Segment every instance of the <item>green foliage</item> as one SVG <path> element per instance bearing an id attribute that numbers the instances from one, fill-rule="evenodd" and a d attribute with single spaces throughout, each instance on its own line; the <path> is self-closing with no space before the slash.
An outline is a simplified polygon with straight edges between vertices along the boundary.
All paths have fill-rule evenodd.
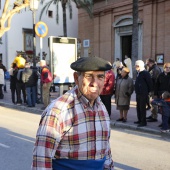
<path id="1" fill-rule="evenodd" d="M 56 5 L 56 22 L 58 25 L 59 21 L 59 2 L 61 2 L 63 8 L 63 5 L 66 5 L 69 9 L 69 15 L 71 20 L 72 18 L 72 11 L 73 13 L 72 6 L 72 2 L 76 4 L 77 8 L 81 8 L 85 9 L 91 18 L 93 17 L 93 0 L 51 0 L 47 2 L 42 9 L 40 15 L 40 21 L 41 19 L 43 14 L 46 10 L 46 15 L 48 12 L 48 8 L 49 10 L 50 5 Z M 41 0 L 41 4 L 43 4 L 45 1 L 46 0 Z"/>

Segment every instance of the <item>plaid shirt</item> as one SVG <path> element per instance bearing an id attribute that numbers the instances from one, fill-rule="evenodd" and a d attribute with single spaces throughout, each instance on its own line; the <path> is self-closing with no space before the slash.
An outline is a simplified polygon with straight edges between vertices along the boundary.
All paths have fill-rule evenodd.
<path id="1" fill-rule="evenodd" d="M 59 98 L 53 101 L 42 114 L 42 116 L 39 127 L 37 133 L 35 145 L 33 153 L 33 159 L 32 170 L 52 170 L 52 158 L 60 159 L 64 158 L 65 159 L 85 160 L 94 159 L 92 160 L 103 159 L 106 155 L 105 168 L 111 170 L 113 169 L 113 164 L 110 147 L 109 141 L 110 135 L 110 119 L 104 105 L 100 101 L 99 97 L 96 99 L 94 107 L 90 107 L 88 100 L 81 94 L 76 86 L 72 89 Z"/>

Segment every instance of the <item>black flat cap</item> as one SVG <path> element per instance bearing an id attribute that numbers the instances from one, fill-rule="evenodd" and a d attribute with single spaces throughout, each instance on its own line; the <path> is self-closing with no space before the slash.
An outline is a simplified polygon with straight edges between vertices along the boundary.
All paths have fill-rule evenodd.
<path id="1" fill-rule="evenodd" d="M 73 70 L 78 71 L 84 71 L 82 72 L 89 71 L 103 71 L 110 70 L 112 67 L 112 65 L 107 61 L 101 58 L 97 57 L 82 57 L 77 60 L 78 61 L 73 62 L 70 66 Z"/>

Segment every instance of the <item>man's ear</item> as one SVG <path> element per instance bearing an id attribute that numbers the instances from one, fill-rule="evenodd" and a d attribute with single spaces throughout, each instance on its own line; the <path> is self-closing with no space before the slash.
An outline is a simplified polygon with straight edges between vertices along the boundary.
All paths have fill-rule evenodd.
<path id="1" fill-rule="evenodd" d="M 74 80 L 76 85 L 78 85 L 78 73 L 76 72 L 74 72 L 73 77 L 74 75 Z"/>

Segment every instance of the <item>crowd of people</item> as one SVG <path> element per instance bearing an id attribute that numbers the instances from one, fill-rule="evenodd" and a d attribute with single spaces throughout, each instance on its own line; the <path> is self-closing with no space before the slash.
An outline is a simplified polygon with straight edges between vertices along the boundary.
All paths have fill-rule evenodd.
<path id="1" fill-rule="evenodd" d="M 134 72 L 132 68 L 132 63 L 130 58 L 126 54 L 124 61 L 120 61 L 118 57 L 112 65 L 112 69 L 105 71 L 105 77 L 104 86 L 102 91 L 100 95 L 101 100 L 105 106 L 110 118 L 111 116 L 111 100 L 113 95 L 115 98 L 116 109 L 120 111 L 120 117 L 116 121 L 121 121 L 125 123 L 127 120 L 127 115 L 130 108 L 130 104 L 131 96 L 135 89 L 137 106 L 136 104 L 137 121 L 133 122 L 140 127 L 146 126 L 148 122 L 157 122 L 158 113 L 162 110 L 160 106 L 151 103 L 152 100 L 157 100 L 162 99 L 162 94 L 165 92 L 170 92 L 170 63 L 165 63 L 161 69 L 158 65 L 153 58 L 147 58 L 145 63 L 141 60 L 137 60 L 135 63 L 135 68 L 136 76 L 137 77 L 133 78 Z M 29 107 L 35 107 L 36 103 L 38 103 L 38 93 L 37 88 L 38 82 L 38 78 L 40 78 L 42 89 L 42 100 L 44 104 L 42 111 L 46 108 L 50 102 L 50 88 L 52 84 L 53 77 L 47 65 L 45 60 L 40 60 L 40 69 L 37 69 L 37 67 L 30 66 L 22 56 L 17 55 L 13 62 L 9 71 L 10 76 L 10 80 L 11 98 L 13 103 L 19 105 L 23 104 Z M 3 91 L 3 85 L 6 91 L 5 80 L 4 76 L 6 71 L 6 67 L 2 63 L 0 60 L 0 99 L 3 99 L 4 96 Z M 162 123 L 158 126 L 164 131 L 169 131 L 169 129 L 165 129 Z M 150 110 L 151 114 L 146 118 L 146 110 Z"/>
<path id="2" fill-rule="evenodd" d="M 157 122 L 158 113 L 162 115 L 162 123 L 158 126 L 161 128 L 161 132 L 169 132 L 170 127 L 166 124 L 170 124 L 170 99 L 168 93 L 170 93 L 170 63 L 168 62 L 165 63 L 161 69 L 153 58 L 147 58 L 145 63 L 141 60 L 137 60 L 135 63 L 135 68 L 136 76 L 134 86 L 133 85 L 133 80 L 131 79 L 133 76 L 133 72 L 130 77 L 129 74 L 130 70 L 126 65 L 124 61 L 131 63 L 128 57 L 127 61 L 127 55 L 122 63 L 118 58 L 113 64 L 114 72 L 116 75 L 116 80 L 115 101 L 117 108 L 120 112 L 120 117 L 117 121 L 127 122 L 127 113 L 129 109 L 130 103 L 130 98 L 134 88 L 136 95 L 136 103 L 137 121 L 133 122 L 140 127 L 146 126 L 148 122 Z M 150 116 L 146 117 L 146 110 L 150 110 L 151 113 Z"/>
<path id="3" fill-rule="evenodd" d="M 12 103 L 18 105 L 25 105 L 28 107 L 35 107 L 36 103 L 40 103 L 41 102 L 43 103 L 43 107 L 40 109 L 44 110 L 47 107 L 50 102 L 50 89 L 53 78 L 53 77 L 47 65 L 45 60 L 41 60 L 40 63 L 40 67 L 35 67 L 30 65 L 30 63 L 26 61 L 27 60 L 20 55 L 17 55 L 14 60 L 9 70 L 10 78 L 10 86 Z M 40 79 L 40 88 L 42 85 L 42 90 L 38 90 L 38 79 Z M 4 93 L 2 91 L 2 87 L 4 83 L 3 79 L 0 80 L 3 81 L 2 85 L 0 87 L 0 93 Z M 42 99 L 38 99 L 38 95 L 41 95 L 39 91 L 42 91 Z M 0 76 L 1 76 L 1 72 L 0 72 Z M 3 73 L 4 76 L 4 73 L 6 70 Z"/>

